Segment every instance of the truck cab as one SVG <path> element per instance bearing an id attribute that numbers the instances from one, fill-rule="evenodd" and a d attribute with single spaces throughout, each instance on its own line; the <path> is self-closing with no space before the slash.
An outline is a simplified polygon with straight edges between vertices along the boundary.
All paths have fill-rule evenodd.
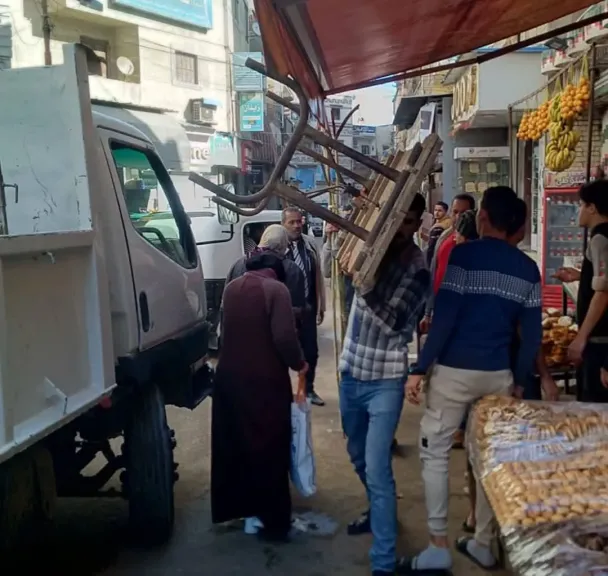
<path id="1" fill-rule="evenodd" d="M 22 538 L 28 519 L 46 517 L 56 497 L 92 497 L 100 494 L 121 496 L 128 499 L 132 536 L 142 544 L 159 544 L 171 537 L 174 519 L 174 483 L 178 477 L 173 452 L 177 441 L 166 420 L 166 404 L 193 409 L 210 393 L 214 376 L 207 362 L 209 330 L 203 267 L 186 211 L 156 148 L 143 132 L 126 122 L 91 109 L 85 52 L 81 46 L 65 45 L 63 65 L 7 70 L 6 82 L 0 84 L 3 105 L 0 122 L 5 128 L 0 143 L 0 476 L 0 550 Z M 106 463 L 92 475 L 83 471 L 101 454 Z M 109 480 L 120 471 L 121 490 L 106 490 Z M 45 87 L 45 107 L 36 106 L 40 85 Z M 124 441 L 118 451 L 110 441 L 120 436 Z M 18 481 L 21 492 L 10 489 Z"/>

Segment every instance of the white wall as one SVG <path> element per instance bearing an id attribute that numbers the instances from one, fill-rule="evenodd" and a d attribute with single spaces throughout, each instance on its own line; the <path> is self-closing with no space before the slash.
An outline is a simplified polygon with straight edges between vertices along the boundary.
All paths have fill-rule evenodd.
<path id="1" fill-rule="evenodd" d="M 216 130 L 231 131 L 235 129 L 232 108 L 230 47 L 234 41 L 235 28 L 232 11 L 235 0 L 213 0 L 213 28 L 207 32 L 190 29 L 110 8 L 107 0 L 103 0 L 103 10 L 99 12 L 81 6 L 77 0 L 64 0 L 71 9 L 64 8 L 59 1 L 49 3 L 51 21 L 54 26 L 51 46 L 53 63 L 62 63 L 62 42 L 78 41 L 82 35 L 107 40 L 111 46 L 110 73 L 120 76 L 115 69 L 116 56 L 125 55 L 134 62 L 136 69 L 135 77 L 112 80 L 97 77 L 92 85 L 92 97 L 172 110 L 182 119 L 188 100 L 196 98 L 211 99 L 219 104 L 216 114 Z M 15 31 L 13 35 L 13 67 L 37 66 L 45 63 L 39 2 L 35 0 L 12 0 L 11 15 Z M 175 80 L 173 63 L 175 49 L 198 56 L 198 85 L 181 85 Z"/>
<path id="2" fill-rule="evenodd" d="M 484 111 L 505 111 L 509 105 L 533 92 L 546 83 L 546 79 L 541 73 L 541 53 L 535 53 L 519 52 L 505 55 L 499 58 L 480 65 L 480 69 L 478 82 L 479 92 L 478 98 L 479 110 Z"/>

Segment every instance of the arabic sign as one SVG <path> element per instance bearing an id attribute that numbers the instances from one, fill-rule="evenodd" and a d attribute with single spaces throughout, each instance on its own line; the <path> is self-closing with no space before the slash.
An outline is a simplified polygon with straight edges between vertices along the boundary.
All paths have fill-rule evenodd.
<path id="1" fill-rule="evenodd" d="M 172 21 L 186 23 L 190 25 L 207 29 L 211 29 L 213 25 L 212 0 L 112 0 L 112 6 L 119 8 L 124 7 Z"/>
<path id="2" fill-rule="evenodd" d="M 369 135 L 371 136 L 375 135 L 376 131 L 376 127 L 375 126 L 353 125 L 353 134 L 356 135 Z"/>
<path id="3" fill-rule="evenodd" d="M 544 189 L 559 188 L 577 188 L 586 182 L 586 173 L 583 171 L 565 171 L 560 173 L 556 173 L 545 170 L 544 175 Z"/>
<path id="4" fill-rule="evenodd" d="M 243 92 L 239 94 L 240 130 L 252 132 L 264 132 L 264 94 L 260 92 L 255 93 L 249 92 Z"/>
<path id="5" fill-rule="evenodd" d="M 263 92 L 265 88 L 265 77 L 249 68 L 245 64 L 246 60 L 249 58 L 258 62 L 263 63 L 264 61 L 262 52 L 240 52 L 233 54 L 233 72 L 234 90 L 238 92 Z"/>

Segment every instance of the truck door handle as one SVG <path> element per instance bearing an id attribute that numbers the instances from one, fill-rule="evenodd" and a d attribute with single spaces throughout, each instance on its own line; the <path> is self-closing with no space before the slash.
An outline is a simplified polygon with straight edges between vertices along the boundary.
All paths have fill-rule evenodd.
<path id="1" fill-rule="evenodd" d="M 148 332 L 150 328 L 150 316 L 147 295 L 143 290 L 139 295 L 139 303 L 141 318 L 141 322 L 142 328 L 144 332 Z"/>

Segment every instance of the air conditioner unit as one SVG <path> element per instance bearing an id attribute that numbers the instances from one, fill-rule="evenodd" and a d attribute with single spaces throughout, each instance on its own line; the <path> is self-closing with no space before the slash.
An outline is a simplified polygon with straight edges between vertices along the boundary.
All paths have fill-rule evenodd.
<path id="1" fill-rule="evenodd" d="M 190 100 L 190 121 L 194 123 L 207 124 L 211 124 L 215 123 L 215 118 L 216 106 L 207 104 L 202 99 Z"/>

